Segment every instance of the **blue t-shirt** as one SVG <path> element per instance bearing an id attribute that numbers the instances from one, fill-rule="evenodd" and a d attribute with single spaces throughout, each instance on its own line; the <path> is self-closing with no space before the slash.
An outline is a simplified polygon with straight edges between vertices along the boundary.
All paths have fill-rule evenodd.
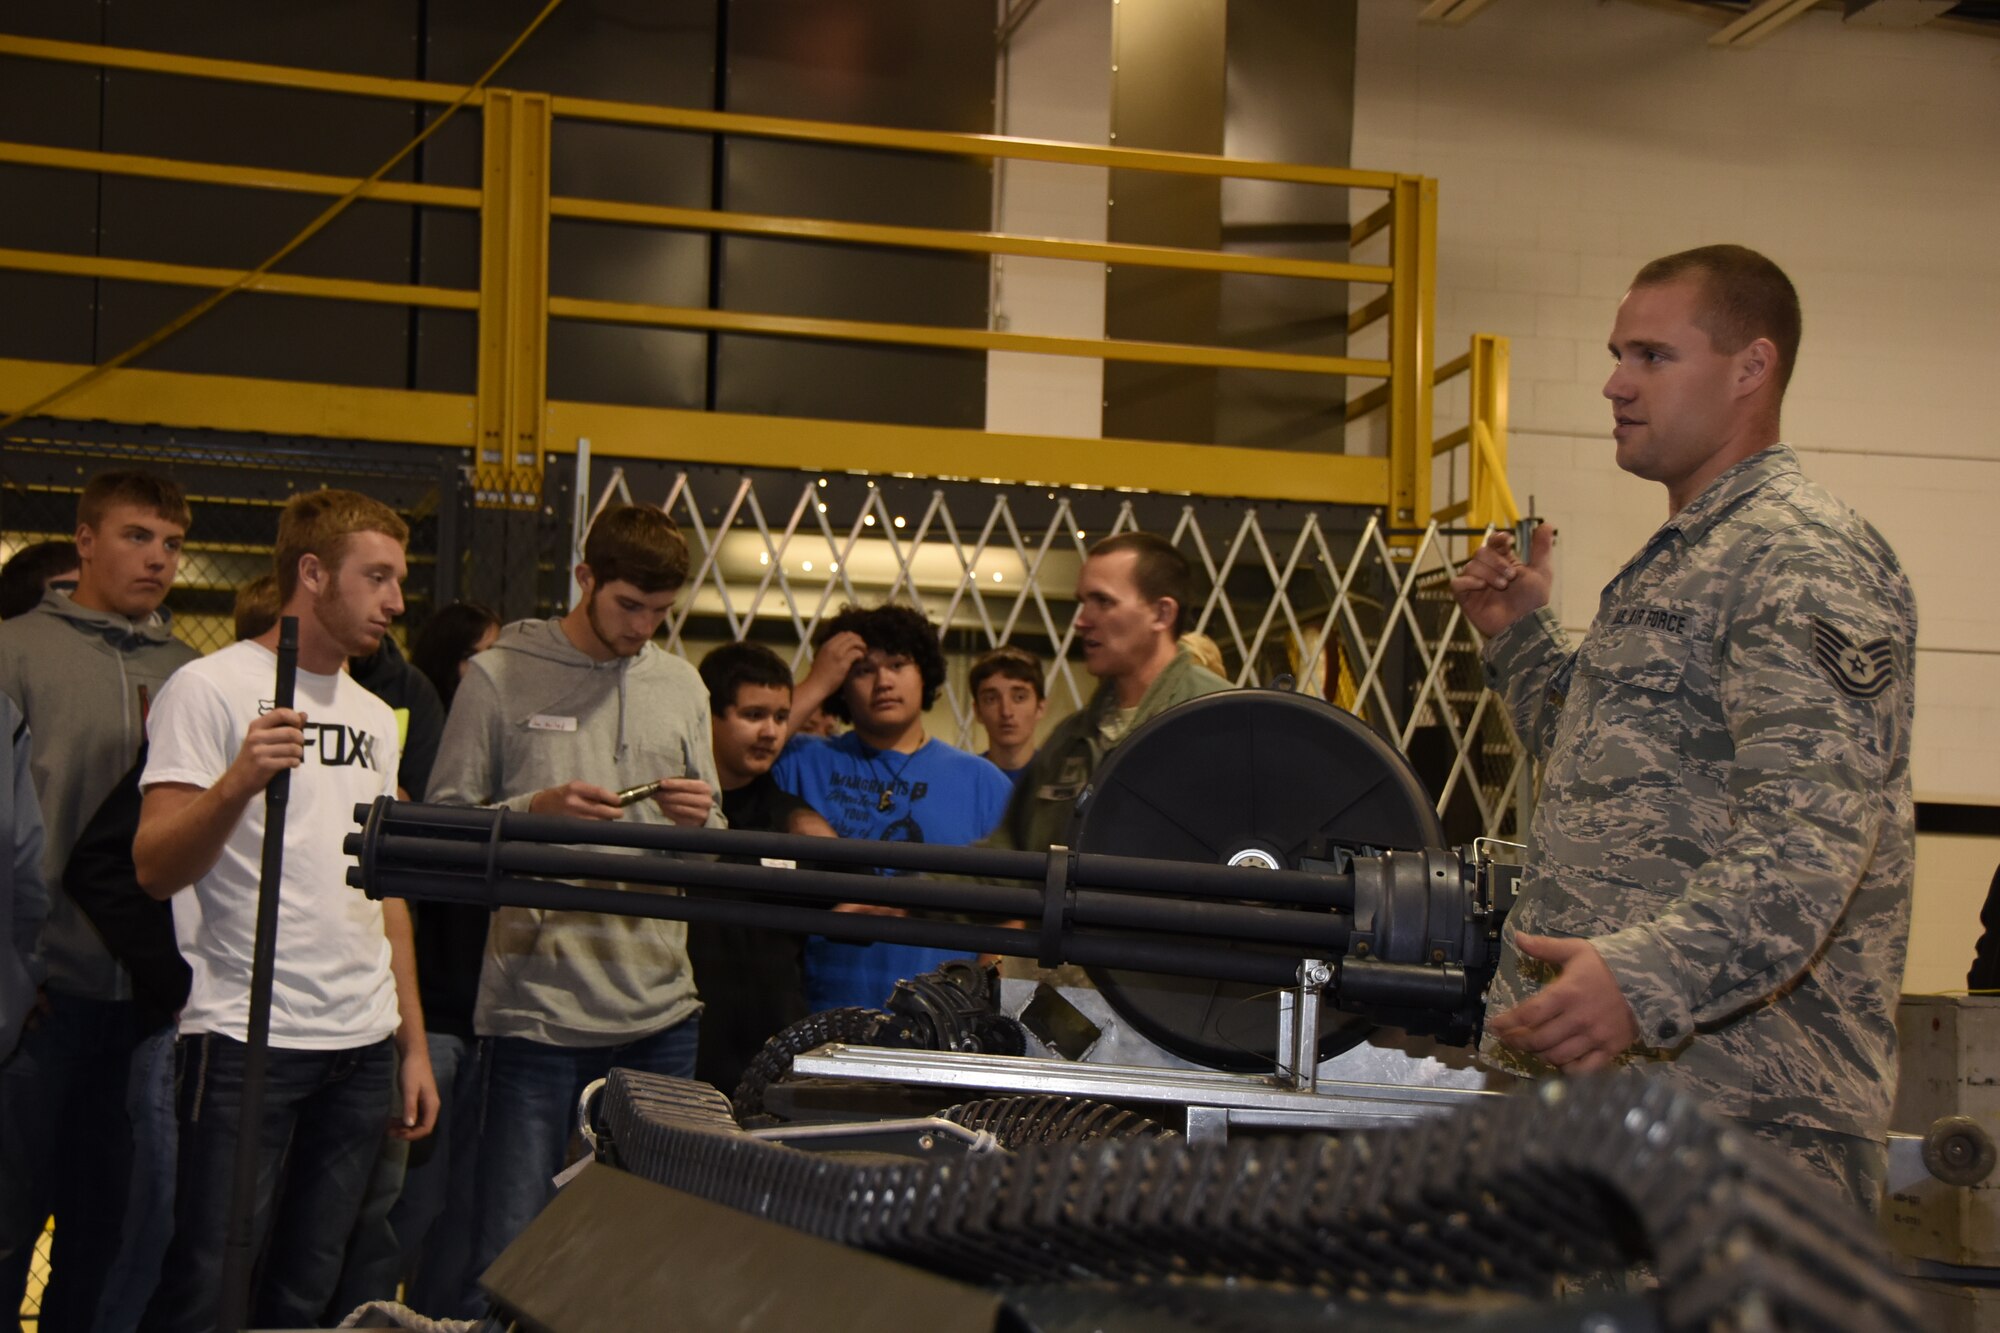
<path id="1" fill-rule="evenodd" d="M 1014 786 L 1018 788 L 1032 763 L 1032 754 L 1028 762 L 1023 763 L 1020 767 L 1010 769 L 998 766 L 996 761 L 991 760 L 990 751 L 979 756 L 994 762 L 1001 772 Z"/>
<path id="2" fill-rule="evenodd" d="M 771 772 L 780 787 L 811 804 L 843 838 L 963 845 L 983 839 L 1000 822 L 1012 793 L 1012 784 L 988 760 L 932 739 L 910 754 L 872 749 L 850 731 L 833 740 L 802 734 L 792 738 Z M 887 943 L 859 944 L 808 937 L 805 954 L 807 1000 L 813 1011 L 852 1006 L 881 1008 L 899 981 L 934 969 L 946 960 L 967 956 L 950 950 Z"/>

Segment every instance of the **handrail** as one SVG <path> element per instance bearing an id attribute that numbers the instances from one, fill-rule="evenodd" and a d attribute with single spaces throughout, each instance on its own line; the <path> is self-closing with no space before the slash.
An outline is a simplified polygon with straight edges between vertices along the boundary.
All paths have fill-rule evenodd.
<path id="1" fill-rule="evenodd" d="M 749 214 L 669 206 L 600 201 L 558 196 L 551 199 L 552 216 L 690 230 L 988 254 L 1064 259 L 1086 262 L 1382 284 L 1390 283 L 1394 271 L 1387 265 L 1281 258 L 1122 242 L 1099 242 L 882 224 L 858 224 L 791 216 Z"/>
<path id="2" fill-rule="evenodd" d="M 244 270 L 27 250 L 0 247 L 0 269 L 194 287 L 223 288 L 242 279 Z M 448 309 L 476 310 L 479 300 L 477 291 L 356 279 L 341 279 L 272 272 L 256 277 L 244 289 L 267 293 Z"/>
<path id="3" fill-rule="evenodd" d="M 547 326 L 551 319 L 1238 370 L 1272 371 L 1381 381 L 1346 403 L 1346 418 L 1387 407 L 1388 457 L 1284 456 L 1288 466 L 1359 479 L 1353 503 L 1382 504 L 1384 474 L 1392 522 L 1414 521 L 1430 511 L 1432 348 L 1435 184 L 1415 175 L 1099 145 L 835 123 L 566 96 L 453 84 L 191 56 L 0 33 L 1 56 L 433 105 L 465 101 L 483 112 L 486 138 L 482 178 L 476 187 L 381 180 L 358 196 L 368 202 L 480 211 L 483 256 L 477 290 L 272 272 L 244 290 L 477 312 L 481 330 L 476 409 L 467 439 L 482 466 L 504 461 L 511 498 L 524 497 L 546 451 L 570 444 L 545 438 L 561 422 L 592 414 L 558 411 L 546 396 Z M 1386 352 L 1377 357 L 1308 355 L 1241 348 L 796 316 L 563 296 L 548 290 L 546 230 L 553 218 L 692 232 L 1375 285 L 1382 289 L 1345 317 L 1351 332 L 1386 322 Z M 1386 235 L 1388 262 L 1324 261 L 1161 246 L 773 215 L 550 195 L 549 126 L 558 118 L 624 124 L 673 132 L 741 136 L 985 160 L 1020 160 L 1385 192 L 1388 200 L 1352 225 L 1351 243 Z M 0 143 L 0 163 L 335 197 L 354 194 L 357 180 L 332 174 L 18 143 Z M 0 248 L 0 268 L 113 280 L 224 287 L 240 281 L 244 270 Z M 434 439 L 441 421 L 436 402 L 410 391 L 369 390 L 354 413 L 374 422 L 405 392 L 411 429 L 370 438 Z M 1160 487 L 1230 494 L 1243 467 L 1189 467 L 1189 455 L 1162 446 Z M 654 451 L 660 431 L 627 424 L 655 408 L 592 415 L 617 424 L 618 436 L 593 440 L 597 452 Z M 682 421 L 672 433 L 687 462 L 730 462 L 723 429 L 688 431 Z M 121 402 L 162 373 L 118 372 L 127 388 L 91 400 Z M 819 465 L 867 469 L 870 458 L 837 453 Z M 13 399 L 12 371 L 0 364 L 0 394 Z M 968 433 L 939 431 L 941 453 Z M 848 433 L 818 429 L 816 439 L 847 441 Z M 980 474 L 1011 471 L 982 456 Z M 1304 487 L 1322 494 L 1335 483 L 1322 479 Z"/>
<path id="4" fill-rule="evenodd" d="M 1114 147 L 983 134 L 909 130 L 567 96 L 550 99 L 555 116 L 666 129 L 997 159 L 1025 160 L 1203 176 L 1274 181 L 1355 189 L 1393 190 L 1397 173 L 1229 158 L 1218 155 Z M 463 96 L 466 86 L 201 57 L 0 33 L 0 55 L 227 81 L 291 87 L 374 98 L 448 104 Z M 469 105 L 482 105 L 485 97 L 475 95 Z"/>
<path id="5" fill-rule="evenodd" d="M 1469 528 L 1512 527 L 1522 518 L 1506 475 L 1507 379 L 1510 352 L 1508 338 L 1477 333 L 1472 339 L 1468 351 L 1439 366 L 1432 382 L 1438 386 L 1461 375 L 1470 375 L 1467 423 L 1432 442 L 1434 458 L 1469 445 L 1466 497 L 1434 512 L 1433 518 L 1440 523 L 1463 518 Z"/>
<path id="6" fill-rule="evenodd" d="M 55 62 L 337 93 L 385 99 L 447 105 L 466 95 L 466 85 L 352 74 L 225 59 L 197 57 L 139 49 L 0 33 L 0 55 Z M 467 105 L 480 106 L 485 98 L 475 93 Z"/>
<path id="7" fill-rule="evenodd" d="M 994 159 L 1021 160 L 1221 178 L 1261 180 L 1352 189 L 1393 190 L 1399 177 L 1396 173 L 1228 158 L 1210 154 L 1127 148 L 982 134 L 898 129 L 556 96 L 552 104 L 556 115 L 660 128 Z"/>
<path id="8" fill-rule="evenodd" d="M 0 164 L 99 172 L 107 174 L 340 197 L 354 188 L 359 178 L 258 167 L 204 162 L 0 141 Z M 479 189 L 383 180 L 363 190 L 363 199 L 402 204 L 477 209 L 480 201 Z"/>
<path id="9" fill-rule="evenodd" d="M 623 224 L 881 246 L 1062 259 L 1077 261 L 1336 281 L 1388 284 L 1394 271 L 1388 265 L 1280 258 L 1173 247 L 878 224 L 855 224 L 797 216 L 765 215 L 554 196 L 549 203 L 552 216 Z M 333 196 L 345 195 L 358 178 L 266 168 L 0 141 L 0 163 Z M 479 208 L 479 189 L 383 180 L 368 188 L 362 197 L 383 202 L 469 209 Z"/>
<path id="10" fill-rule="evenodd" d="M 1387 377 L 1390 364 L 1378 359 L 1258 352 L 1221 347 L 1124 340 L 1073 338 L 974 329 L 748 313 L 738 311 L 558 297 L 549 298 L 549 314 L 555 317 L 714 331 L 978 350 L 1024 352 L 1129 362 L 1338 375 Z"/>

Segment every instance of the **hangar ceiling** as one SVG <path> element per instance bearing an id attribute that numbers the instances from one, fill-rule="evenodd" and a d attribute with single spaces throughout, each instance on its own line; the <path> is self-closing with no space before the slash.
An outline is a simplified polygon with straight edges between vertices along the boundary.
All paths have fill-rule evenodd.
<path id="1" fill-rule="evenodd" d="M 1629 0 L 1682 13 L 1713 28 L 1708 45 L 1737 48 L 1754 46 L 1805 14 L 1816 9 L 1838 12 L 1846 26 L 1871 31 L 1900 30 L 1929 27 L 1987 37 L 2000 37 L 2000 0 Z M 1429 0 L 1418 15 L 1418 21 L 1456 26 L 1471 22 L 1481 11 L 1502 0 Z"/>

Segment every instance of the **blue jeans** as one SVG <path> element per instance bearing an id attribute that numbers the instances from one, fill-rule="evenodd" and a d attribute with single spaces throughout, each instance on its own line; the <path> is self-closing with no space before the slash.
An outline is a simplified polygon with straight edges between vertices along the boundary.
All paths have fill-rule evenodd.
<path id="1" fill-rule="evenodd" d="M 480 1191 L 473 1272 L 483 1274 L 555 1195 L 552 1178 L 566 1166 L 578 1099 L 586 1086 L 613 1066 L 692 1079 L 698 1044 L 698 1016 L 654 1034 L 613 1046 L 568 1048 L 508 1037 L 486 1038 L 487 1079 L 479 1174 Z"/>
<path id="2" fill-rule="evenodd" d="M 480 1046 L 458 1036 L 433 1034 L 430 1039 L 433 1065 L 444 1100 L 436 1131 L 429 1140 L 413 1145 L 403 1196 L 390 1218 L 404 1252 L 407 1305 L 436 1318 L 477 1319 L 484 1309 L 472 1264 L 473 1225 L 478 1203 L 478 1156 L 482 1130 L 485 1075 Z"/>
<path id="3" fill-rule="evenodd" d="M 94 1333 L 130 1333 L 137 1328 L 160 1275 L 161 1264 L 172 1235 L 177 1133 L 174 1093 L 176 1032 L 170 1022 L 142 1040 L 131 1058 L 126 1107 L 132 1128 L 132 1167 L 121 1243 L 97 1310 Z"/>
<path id="4" fill-rule="evenodd" d="M 469 1265 L 471 1219 L 475 1202 L 480 1070 L 466 1037 L 430 1032 L 427 1042 L 441 1103 L 433 1134 L 411 1144 L 386 1137 L 329 1315 L 337 1320 L 367 1301 L 395 1299 L 398 1283 L 408 1283 L 403 1300 L 413 1309 L 433 1317 L 476 1318 L 484 1311 Z"/>
<path id="5" fill-rule="evenodd" d="M 400 1276 L 400 1249 L 390 1218 L 404 1187 L 411 1143 L 385 1134 L 381 1138 L 334 1291 L 320 1322 L 335 1327 L 350 1313 L 372 1300 L 394 1301 Z"/>
<path id="6" fill-rule="evenodd" d="M 262 1255 L 261 1280 L 251 1302 L 255 1327 L 314 1327 L 330 1299 L 384 1131 L 396 1108 L 394 1045 L 386 1039 L 368 1046 L 332 1051 L 271 1049 L 261 1122 L 252 1128 L 260 1143 L 251 1235 Z M 144 1326 L 160 1333 L 193 1333 L 214 1328 L 217 1317 L 237 1136 L 241 1126 L 245 1044 L 215 1033 L 183 1037 L 177 1044 L 176 1100 L 180 1129 L 174 1236 Z"/>
<path id="7" fill-rule="evenodd" d="M 130 1064 L 140 1034 L 133 1002 L 93 1000 L 49 991 L 48 1008 L 23 1035 L 15 1052 L 0 1065 L 0 1300 L 10 1314 L 21 1305 L 35 1243 L 52 1212 L 59 1224 L 52 1248 L 50 1281 L 43 1295 L 39 1328 L 46 1333 L 86 1333 L 118 1250 L 129 1185 L 132 1133 L 125 1111 Z"/>

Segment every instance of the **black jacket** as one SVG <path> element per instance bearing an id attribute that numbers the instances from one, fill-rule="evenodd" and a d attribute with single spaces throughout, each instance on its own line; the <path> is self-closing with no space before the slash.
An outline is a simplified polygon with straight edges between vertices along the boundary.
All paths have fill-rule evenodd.
<path id="1" fill-rule="evenodd" d="M 1968 973 L 1967 988 L 1976 991 L 2000 991 L 2000 868 L 1996 870 L 1989 892 L 1981 911 L 1982 934 L 1976 945 L 1974 961 Z"/>
<path id="2" fill-rule="evenodd" d="M 150 1032 L 171 1021 L 185 1002 L 191 985 L 191 970 L 177 949 L 171 903 L 152 898 L 138 885 L 131 849 L 139 820 L 141 797 L 138 780 L 145 767 L 147 750 L 142 744 L 137 764 L 123 776 L 81 830 L 64 872 L 62 886 L 102 938 L 109 952 L 129 973 L 142 1030 Z"/>

